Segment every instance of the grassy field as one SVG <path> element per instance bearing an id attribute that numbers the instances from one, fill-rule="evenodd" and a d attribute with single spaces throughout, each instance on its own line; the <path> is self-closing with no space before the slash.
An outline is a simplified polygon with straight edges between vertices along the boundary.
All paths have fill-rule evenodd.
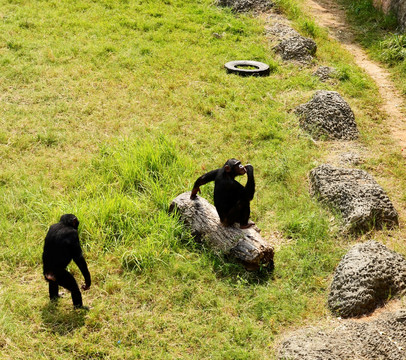
<path id="1" fill-rule="evenodd" d="M 307 173 L 328 155 L 329 144 L 314 142 L 300 130 L 291 109 L 309 100 L 316 89 L 338 90 L 353 108 L 361 134 L 360 142 L 368 149 L 368 157 L 362 167 L 371 172 L 386 189 L 400 211 L 405 206 L 406 196 L 404 161 L 390 139 L 381 115 L 375 85 L 353 65 L 351 58 L 302 12 L 300 0 L 279 0 L 276 6 L 290 18 L 298 31 L 317 40 L 318 52 L 313 66 L 303 67 L 282 62 L 274 53 L 261 19 L 250 15 L 235 15 L 228 9 L 216 7 L 211 0 L 142 0 L 56 1 L 0 0 L 0 88 L 1 94 L 0 151 L 0 359 L 274 359 L 274 347 L 280 335 L 292 328 L 315 323 L 330 316 L 325 306 L 329 280 L 343 252 L 358 239 L 342 236 L 332 214 L 309 197 Z M 276 249 L 274 272 L 247 273 L 238 265 L 196 243 L 175 217 L 168 214 L 169 203 L 179 194 L 190 189 L 198 175 L 220 166 L 231 156 L 253 164 L 258 188 L 252 206 L 252 217 L 262 230 L 263 237 L 272 239 Z M 56 305 L 50 304 L 41 266 L 42 243 L 47 230 L 64 213 L 75 213 L 81 222 L 80 236 L 93 281 L 91 289 L 83 294 L 90 311 L 73 311 L 69 293 Z M 273 72 L 267 78 L 245 78 L 226 74 L 223 64 L 234 59 L 249 59 L 269 63 Z M 367 233 L 360 238 L 378 238 L 405 254 L 406 250 L 398 239 L 401 231 Z M 324 84 L 311 74 L 319 64 L 334 66 L 340 71 L 337 79 Z M 202 186 L 202 196 L 211 200 L 213 185 Z M 69 268 L 82 283 L 77 266 Z"/>

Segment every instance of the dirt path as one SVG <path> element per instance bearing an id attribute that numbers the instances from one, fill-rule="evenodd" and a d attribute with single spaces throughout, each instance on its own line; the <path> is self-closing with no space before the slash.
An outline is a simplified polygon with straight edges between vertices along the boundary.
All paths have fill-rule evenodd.
<path id="1" fill-rule="evenodd" d="M 350 28 L 345 21 L 345 13 L 343 9 L 332 0 L 307 0 L 308 10 L 318 24 L 328 29 L 330 35 L 341 43 L 352 54 L 357 65 L 361 68 L 375 81 L 379 88 L 379 92 L 383 100 L 382 110 L 387 114 L 386 123 L 392 134 L 392 136 L 398 143 L 401 148 L 406 150 L 406 116 L 401 110 L 406 102 L 391 80 L 389 72 L 377 63 L 369 59 L 366 53 L 354 40 L 354 36 Z"/>

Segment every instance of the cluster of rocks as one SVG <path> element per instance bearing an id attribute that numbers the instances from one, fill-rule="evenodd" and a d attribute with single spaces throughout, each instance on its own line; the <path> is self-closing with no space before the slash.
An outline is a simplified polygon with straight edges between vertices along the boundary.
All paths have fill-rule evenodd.
<path id="1" fill-rule="evenodd" d="M 406 309 L 395 312 L 387 313 L 372 321 L 336 320 L 334 326 L 301 329 L 292 334 L 279 345 L 278 358 L 285 360 L 320 360 L 365 359 L 406 360 Z M 352 247 L 342 259 L 335 271 L 328 298 L 328 306 L 332 313 L 343 318 L 358 317 L 372 313 L 375 309 L 385 304 L 390 298 L 402 295 L 406 292 L 406 262 L 405 258 L 375 241 L 369 241 Z M 310 190 L 312 195 L 338 213 L 342 221 L 344 230 L 357 233 L 382 228 L 390 228 L 398 226 L 398 214 L 387 195 L 370 174 L 360 169 L 338 167 L 328 164 L 323 164 L 310 171 Z M 354 141 L 359 135 L 354 114 L 350 106 L 337 92 L 321 90 L 316 92 L 310 101 L 297 107 L 294 111 L 298 117 L 300 127 L 318 140 Z M 276 40 L 275 50 L 285 60 L 291 60 L 304 64 L 311 63 L 317 50 L 317 45 L 313 40 L 302 36 L 276 15 L 273 24 L 266 28 L 267 34 Z M 265 3 L 259 0 L 218 0 L 222 6 L 228 6 L 237 12 L 256 10 Z M 362 161 L 358 153 L 350 151 L 340 153 L 339 164 L 346 166 L 358 166 Z M 337 75 L 336 69 L 325 66 L 319 66 L 313 74 L 323 82 Z"/>
<path id="2" fill-rule="evenodd" d="M 373 228 L 379 229 L 385 227 L 392 228 L 398 225 L 398 214 L 393 205 L 384 191 L 378 184 L 371 175 L 364 171 L 359 169 L 339 168 L 328 164 L 324 164 L 314 169 L 310 173 L 310 189 L 311 193 L 328 206 L 341 214 L 345 229 L 349 231 L 356 232 L 367 231 Z"/>
<path id="3" fill-rule="evenodd" d="M 337 327 L 323 328 L 310 328 L 302 329 L 292 334 L 281 343 L 279 350 L 279 359 L 299 360 L 312 360 L 371 359 L 406 360 L 406 310 L 385 313 L 375 320 L 362 322 L 340 320 L 341 324 Z M 388 249 L 383 245 L 373 240 L 362 244 L 355 245 L 342 259 L 335 272 L 328 301 L 329 306 L 332 311 L 343 317 L 353 317 L 367 314 L 371 312 L 377 307 L 382 305 L 391 297 L 404 294 L 406 289 L 406 261 L 404 257 Z"/>
<path id="4" fill-rule="evenodd" d="M 269 10 L 274 6 L 273 2 L 266 0 L 218 0 L 217 2 L 218 6 L 231 8 L 235 12 L 240 13 L 253 11 L 258 12 L 263 12 Z"/>
<path id="5" fill-rule="evenodd" d="M 392 228 L 398 225 L 398 214 L 385 192 L 367 172 L 358 169 L 337 167 L 325 164 L 314 169 L 309 173 L 311 194 L 324 203 L 342 216 L 345 231 L 357 232 L 368 231 L 373 228 L 381 229 L 385 227 Z M 310 101 L 297 107 L 294 112 L 299 118 L 300 127 L 317 139 L 347 141 L 356 140 L 359 135 L 353 111 L 348 104 L 337 92 L 321 90 L 316 92 Z M 348 165 L 358 165 L 361 161 L 359 155 L 353 152 L 341 153 L 341 163 Z"/>

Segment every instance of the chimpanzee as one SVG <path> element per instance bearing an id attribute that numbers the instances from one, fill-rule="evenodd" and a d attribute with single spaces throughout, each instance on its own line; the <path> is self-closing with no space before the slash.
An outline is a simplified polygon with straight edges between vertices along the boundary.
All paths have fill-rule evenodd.
<path id="1" fill-rule="evenodd" d="M 244 167 L 239 160 L 232 158 L 227 161 L 222 168 L 210 171 L 197 179 L 193 187 L 190 199 L 196 199 L 196 194 L 200 191 L 199 186 L 215 180 L 214 195 L 214 203 L 222 224 L 226 226 L 231 226 L 236 222 L 240 224 L 240 228 L 245 229 L 255 224 L 249 220 L 250 212 L 250 202 L 253 198 L 255 191 L 255 184 L 252 165 L 248 164 Z M 247 172 L 248 179 L 245 187 L 235 180 L 236 176 L 245 174 Z"/>
<path id="2" fill-rule="evenodd" d="M 66 270 L 66 268 L 73 258 L 84 277 L 86 283 L 82 287 L 83 290 L 88 290 L 91 285 L 91 279 L 87 264 L 83 256 L 79 240 L 78 231 L 79 221 L 75 215 L 71 214 L 63 214 L 58 223 L 51 225 L 47 234 L 45 240 L 42 258 L 43 260 L 43 272 L 45 279 L 49 284 L 49 295 L 51 300 L 55 300 L 59 297 L 58 293 L 59 285 L 65 288 L 71 292 L 73 304 L 75 308 L 83 308 L 81 292 L 75 279 L 71 273 Z"/>

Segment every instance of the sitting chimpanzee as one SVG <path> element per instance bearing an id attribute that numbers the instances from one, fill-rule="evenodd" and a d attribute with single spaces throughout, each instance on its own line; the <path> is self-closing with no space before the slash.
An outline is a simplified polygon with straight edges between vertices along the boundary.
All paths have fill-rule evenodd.
<path id="1" fill-rule="evenodd" d="M 49 284 L 49 295 L 51 300 L 55 300 L 59 297 L 58 292 L 59 285 L 65 288 L 71 292 L 73 304 L 75 308 L 83 308 L 81 292 L 75 279 L 71 273 L 66 270 L 66 268 L 73 258 L 83 275 L 85 280 L 85 285 L 81 286 L 83 290 L 88 290 L 91 284 L 91 279 L 86 262 L 83 256 L 78 235 L 78 230 L 79 222 L 76 216 L 71 214 L 65 214 L 61 216 L 59 223 L 51 225 L 45 239 L 44 249 L 42 257 L 43 261 L 43 272 L 45 279 Z"/>
<path id="2" fill-rule="evenodd" d="M 214 203 L 222 224 L 226 226 L 231 226 L 236 222 L 240 224 L 240 228 L 245 229 L 255 224 L 249 220 L 250 212 L 250 202 L 253 198 L 255 190 L 255 184 L 252 165 L 248 164 L 244 167 L 239 160 L 233 158 L 228 160 L 223 167 L 209 172 L 198 178 L 195 183 L 190 198 L 195 200 L 196 194 L 200 191 L 199 186 L 215 180 L 214 195 Z M 235 180 L 236 176 L 245 174 L 247 172 L 248 179 L 245 187 Z"/>

